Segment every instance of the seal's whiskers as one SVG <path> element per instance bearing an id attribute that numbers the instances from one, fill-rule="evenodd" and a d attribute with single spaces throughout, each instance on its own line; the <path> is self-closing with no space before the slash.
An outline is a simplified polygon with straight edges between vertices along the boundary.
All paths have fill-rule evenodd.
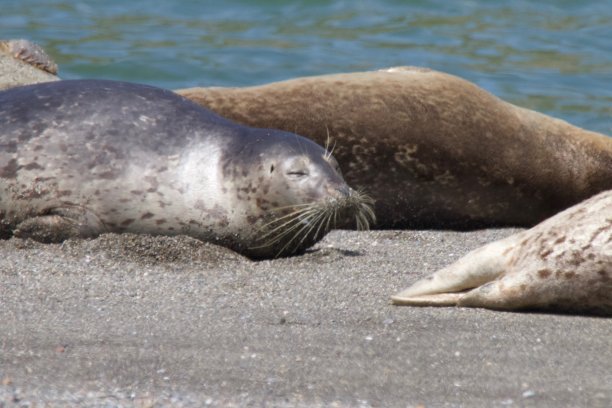
<path id="1" fill-rule="evenodd" d="M 341 199 L 326 200 L 304 204 L 282 207 L 272 210 L 272 221 L 264 224 L 259 230 L 261 234 L 258 240 L 261 244 L 251 249 L 271 247 L 283 241 L 283 246 L 276 253 L 276 257 L 297 253 L 305 246 L 310 245 L 331 230 L 339 226 L 347 226 L 348 220 L 344 218 L 344 214 L 353 214 L 356 230 L 368 230 L 371 223 L 375 222 L 375 216 L 372 208 L 373 200 L 363 192 L 351 190 L 350 194 Z M 280 211 L 293 210 L 282 216 L 276 214 Z"/>
<path id="2" fill-rule="evenodd" d="M 328 160 L 332 157 L 334 151 L 336 146 L 336 142 L 334 139 L 333 145 L 330 150 L 331 139 L 332 141 L 328 127 L 326 126 L 327 137 L 326 140 L 325 145 L 324 147 L 326 152 L 325 155 L 325 159 Z"/>
<path id="3" fill-rule="evenodd" d="M 313 213 L 312 216 L 317 218 L 313 222 L 309 222 L 302 225 L 300 229 L 296 231 L 292 238 L 277 252 L 276 257 L 278 257 L 283 254 L 286 249 L 288 249 L 293 241 L 300 236 L 303 238 L 295 245 L 294 245 L 292 250 L 288 251 L 288 254 L 293 254 L 299 251 L 300 247 L 304 242 L 308 238 L 317 238 L 315 237 L 311 237 L 310 234 L 313 228 L 324 215 L 324 213 Z"/>

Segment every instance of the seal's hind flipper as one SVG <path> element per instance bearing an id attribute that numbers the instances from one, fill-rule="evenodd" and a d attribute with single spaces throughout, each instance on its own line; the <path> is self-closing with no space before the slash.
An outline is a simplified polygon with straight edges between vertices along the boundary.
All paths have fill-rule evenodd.
<path id="1" fill-rule="evenodd" d="M 393 303 L 399 305 L 422 306 L 435 306 L 439 307 L 446 306 L 472 307 L 505 310 L 511 310 L 524 308 L 528 308 L 532 305 L 529 299 L 530 293 L 524 290 L 526 286 L 524 282 L 518 282 L 516 279 L 510 280 L 505 277 L 501 277 L 470 290 L 462 292 L 406 296 L 403 292 L 396 295 L 392 296 Z"/>
<path id="2" fill-rule="evenodd" d="M 460 299 L 464 294 L 464 292 L 454 293 L 443 293 L 427 295 L 407 296 L 402 292 L 391 297 L 393 304 L 397 305 L 420 306 L 432 306 L 437 307 L 450 306 L 454 306 L 458 305 Z"/>
<path id="3" fill-rule="evenodd" d="M 393 303 L 397 305 L 430 306 L 444 306 L 457 305 L 465 294 L 465 291 L 478 287 L 494 280 L 503 273 L 505 260 L 510 254 L 512 248 L 506 240 L 501 240 L 487 245 L 471 252 L 453 264 L 425 278 L 418 281 L 403 291 L 391 297 Z"/>
<path id="4" fill-rule="evenodd" d="M 24 239 L 28 238 L 45 243 L 58 243 L 71 238 L 87 238 L 94 237 L 105 231 L 102 223 L 94 214 L 85 209 L 78 207 L 56 208 L 46 214 L 26 219 L 17 226 L 13 233 L 15 237 Z"/>
<path id="5" fill-rule="evenodd" d="M 532 307 L 534 302 L 531 291 L 527 290 L 528 286 L 523 276 L 515 277 L 502 277 L 472 290 L 463 295 L 457 302 L 457 306 L 470 307 L 477 307 L 502 310 L 511 310 Z"/>

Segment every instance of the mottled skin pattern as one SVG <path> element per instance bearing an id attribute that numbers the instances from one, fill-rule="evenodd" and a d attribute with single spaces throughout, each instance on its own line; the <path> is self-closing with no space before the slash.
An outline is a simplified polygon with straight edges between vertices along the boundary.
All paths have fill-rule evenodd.
<path id="1" fill-rule="evenodd" d="M 352 192 L 339 173 L 336 161 L 323 148 L 304 138 L 282 131 L 250 128 L 230 122 L 172 92 L 142 85 L 108 81 L 84 80 L 55 82 L 14 88 L 0 93 L 0 237 L 28 237 L 47 242 L 56 242 L 73 237 L 92 237 L 104 232 L 127 232 L 161 234 L 184 234 L 227 246 L 252 257 L 267 257 L 302 251 L 321 237 L 326 227 L 286 248 L 281 241 L 268 246 L 255 246 L 267 223 L 291 211 L 293 205 L 330 201 L 337 209 Z"/>
<path id="2" fill-rule="evenodd" d="M 249 88 L 192 88 L 177 92 L 224 116 L 245 124 L 297 132 L 323 145 L 328 138 L 348 183 L 355 188 L 361 188 L 376 200 L 377 228 L 470 228 L 501 225 L 530 226 L 601 191 L 612 188 L 612 138 L 575 127 L 563 121 L 506 103 L 471 83 L 451 75 L 424 69 L 405 67 L 372 72 L 329 75 L 296 79 Z"/>
<path id="3" fill-rule="evenodd" d="M 531 229 L 490 244 L 473 251 L 453 264 L 414 284 L 404 291 L 392 297 L 393 303 L 420 306 L 447 306 L 454 305 L 505 310 L 536 309 L 580 313 L 612 315 L 612 190 L 604 192 L 562 212 Z"/>

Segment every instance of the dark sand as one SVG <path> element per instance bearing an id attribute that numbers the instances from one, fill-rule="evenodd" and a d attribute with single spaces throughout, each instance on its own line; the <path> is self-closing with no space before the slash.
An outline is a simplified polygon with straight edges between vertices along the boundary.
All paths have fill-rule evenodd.
<path id="1" fill-rule="evenodd" d="M 337 230 L 304 256 L 255 263 L 224 249 L 183 237 L 163 237 L 106 235 L 91 241 L 70 241 L 58 246 L 18 240 L 0 241 L 0 405 L 103 406 L 400 406 L 543 406 L 612 407 L 612 319 L 581 316 L 511 313 L 455 308 L 415 308 L 390 306 L 389 296 L 418 278 L 449 263 L 475 247 L 510 234 L 514 230 L 484 230 L 470 233 L 397 231 L 350 232 Z"/>

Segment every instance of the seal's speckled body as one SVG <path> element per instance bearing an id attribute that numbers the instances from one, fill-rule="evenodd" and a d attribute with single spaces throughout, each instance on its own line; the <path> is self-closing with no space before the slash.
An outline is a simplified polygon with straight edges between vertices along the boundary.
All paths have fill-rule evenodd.
<path id="1" fill-rule="evenodd" d="M 582 312 L 612 315 L 612 190 L 600 194 L 562 212 L 531 229 L 490 244 L 473 251 L 453 264 L 414 284 L 404 291 L 392 297 L 393 303 L 420 306 L 448 306 L 453 305 L 507 310 L 536 309 L 571 312 Z"/>
<path id="2" fill-rule="evenodd" d="M 294 131 L 323 145 L 329 137 L 346 180 L 352 187 L 361 188 L 376 200 L 377 228 L 472 228 L 501 225 L 532 226 L 548 217 L 597 193 L 612 188 L 612 138 L 573 126 L 568 123 L 503 101 L 475 85 L 458 77 L 422 68 L 399 67 L 379 71 L 338 74 L 299 78 L 259 86 L 240 88 L 192 88 L 177 92 L 226 117 L 246 125 Z"/>
<path id="3" fill-rule="evenodd" d="M 323 148 L 304 138 L 282 131 L 250 128 L 232 123 L 174 93 L 149 86 L 109 81 L 84 80 L 55 82 L 16 88 L 0 93 L 0 236 L 30 237 L 42 241 L 55 242 L 72 237 L 92 237 L 104 232 L 128 232 L 162 234 L 183 234 L 228 246 L 252 257 L 268 257 L 301 251 L 321 237 L 332 224 L 332 215 L 351 217 L 367 225 L 368 209 L 362 198 L 345 184 L 334 160 Z"/>

